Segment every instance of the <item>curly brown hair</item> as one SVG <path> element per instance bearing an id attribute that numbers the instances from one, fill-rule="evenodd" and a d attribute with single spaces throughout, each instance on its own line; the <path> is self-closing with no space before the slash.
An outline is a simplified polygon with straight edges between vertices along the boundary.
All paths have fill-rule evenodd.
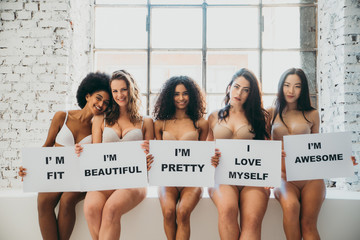
<path id="1" fill-rule="evenodd" d="M 197 121 L 206 114 L 206 104 L 204 96 L 202 92 L 199 87 L 194 80 L 187 76 L 174 76 L 167 80 L 164 84 L 155 104 L 154 109 L 153 115 L 156 120 L 168 120 L 173 118 L 175 114 L 176 110 L 174 100 L 174 96 L 176 85 L 183 84 L 187 90 L 189 95 L 189 103 L 186 110 L 186 113 L 190 118 L 193 122 L 196 128 L 196 121 Z"/>

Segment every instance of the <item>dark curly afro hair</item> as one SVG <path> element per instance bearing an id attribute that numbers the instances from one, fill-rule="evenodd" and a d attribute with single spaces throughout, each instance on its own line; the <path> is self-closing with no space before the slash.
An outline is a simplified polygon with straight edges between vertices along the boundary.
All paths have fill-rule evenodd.
<path id="1" fill-rule="evenodd" d="M 174 96 L 176 85 L 183 84 L 187 90 L 189 95 L 189 103 L 187 108 L 186 113 L 194 123 L 200 119 L 205 114 L 206 108 L 206 103 L 203 95 L 199 87 L 194 80 L 187 76 L 174 76 L 167 80 L 164 84 L 155 104 L 154 109 L 154 116 L 155 120 L 168 120 L 173 118 L 175 114 L 176 110 L 174 100 Z"/>
<path id="2" fill-rule="evenodd" d="M 84 108 L 87 102 L 86 99 L 86 95 L 89 94 L 91 95 L 96 92 L 101 91 L 106 91 L 111 97 L 110 83 L 109 85 L 110 77 L 110 76 L 104 73 L 97 72 L 95 73 L 90 73 L 83 79 L 78 88 L 76 96 L 78 104 L 80 108 Z"/>

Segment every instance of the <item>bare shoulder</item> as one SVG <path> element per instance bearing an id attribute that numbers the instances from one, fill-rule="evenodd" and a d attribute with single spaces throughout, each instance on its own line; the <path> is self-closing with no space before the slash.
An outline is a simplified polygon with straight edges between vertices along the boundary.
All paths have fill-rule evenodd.
<path id="1" fill-rule="evenodd" d="M 99 124 L 103 123 L 104 119 L 104 115 L 100 114 L 101 115 L 95 115 L 93 118 L 93 125 Z"/>
<path id="2" fill-rule="evenodd" d="M 64 111 L 59 111 L 55 113 L 52 120 L 53 123 L 58 123 L 59 125 L 63 123 L 65 120 L 66 116 L 66 112 Z"/>
<path id="3" fill-rule="evenodd" d="M 154 125 L 153 119 L 152 118 L 148 116 L 144 116 L 143 118 L 144 124 L 146 127 L 153 127 Z"/>
<path id="4" fill-rule="evenodd" d="M 219 110 L 217 110 L 213 111 L 210 115 L 209 114 L 208 121 L 211 122 L 218 119 L 218 116 Z"/>
<path id="5" fill-rule="evenodd" d="M 209 123 L 207 122 L 209 121 L 203 118 L 200 118 L 198 121 L 198 126 L 201 128 L 208 128 Z"/>
<path id="6" fill-rule="evenodd" d="M 319 113 L 317 109 L 313 109 L 315 110 L 312 110 L 305 112 L 305 114 L 309 119 L 312 122 L 319 122 Z"/>
<path id="7" fill-rule="evenodd" d="M 273 106 L 270 107 L 265 109 L 269 114 L 271 120 L 273 118 L 275 110 L 275 107 Z"/>
<path id="8" fill-rule="evenodd" d="M 154 128 L 157 129 L 161 129 L 163 125 L 163 122 L 165 121 L 161 120 L 156 120 L 154 123 Z"/>

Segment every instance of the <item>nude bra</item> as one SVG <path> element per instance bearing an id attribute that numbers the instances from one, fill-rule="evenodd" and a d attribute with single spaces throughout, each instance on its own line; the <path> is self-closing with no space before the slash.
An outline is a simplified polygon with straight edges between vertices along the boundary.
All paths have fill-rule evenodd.
<path id="1" fill-rule="evenodd" d="M 66 124 L 68 117 L 68 111 L 66 111 L 66 117 L 62 127 L 58 133 L 55 139 L 55 142 L 63 146 L 74 146 L 75 144 L 74 136 L 73 135 L 71 131 Z M 79 142 L 81 144 L 87 144 L 92 142 L 92 136 L 90 135 L 88 135 Z"/>
<path id="2" fill-rule="evenodd" d="M 194 141 L 199 140 L 199 134 L 198 129 L 184 133 L 182 137 L 178 139 L 172 134 L 168 131 L 165 131 L 165 126 L 166 120 L 164 120 L 163 125 L 162 132 L 162 136 L 163 140 L 192 140 Z M 198 128 L 197 124 L 199 123 L 197 121 L 196 123 L 196 127 Z"/>
<path id="3" fill-rule="evenodd" d="M 102 140 L 103 143 L 108 142 L 115 142 L 128 141 L 132 141 L 143 140 L 143 134 L 142 130 L 144 121 L 144 118 L 142 121 L 141 128 L 135 128 L 129 131 L 121 138 L 118 135 L 115 131 L 115 130 L 110 127 L 106 127 L 105 118 L 104 119 L 104 129 L 103 133 Z"/>
<path id="4" fill-rule="evenodd" d="M 233 132 L 232 130 L 225 126 L 217 122 L 214 127 L 213 130 L 213 134 L 215 139 L 252 139 L 256 136 L 251 132 L 251 126 L 249 125 L 243 125 Z"/>

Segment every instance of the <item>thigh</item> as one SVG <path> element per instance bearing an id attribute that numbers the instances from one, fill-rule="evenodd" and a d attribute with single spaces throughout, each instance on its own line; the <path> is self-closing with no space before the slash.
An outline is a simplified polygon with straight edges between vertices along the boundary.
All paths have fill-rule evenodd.
<path id="1" fill-rule="evenodd" d="M 46 205 L 55 208 L 61 197 L 63 193 L 61 192 L 52 192 L 50 193 L 38 193 L 38 197 L 37 200 L 38 206 L 42 206 Z"/>
<path id="2" fill-rule="evenodd" d="M 239 205 L 239 190 L 237 186 L 220 184 L 213 188 L 209 189 L 209 194 L 214 203 L 218 209 L 232 207 L 230 208 L 236 209 L 234 208 L 238 209 Z"/>
<path id="3" fill-rule="evenodd" d="M 93 209 L 97 208 L 102 209 L 110 195 L 115 191 L 113 190 L 109 191 L 93 191 L 87 192 L 84 203 L 84 208 L 85 210 L 89 208 Z"/>
<path id="4" fill-rule="evenodd" d="M 64 192 L 61 197 L 60 201 L 61 203 L 70 204 L 75 204 L 79 202 L 85 198 L 86 192 Z"/>
<path id="5" fill-rule="evenodd" d="M 306 183 L 301 192 L 301 213 L 302 217 L 312 218 L 313 219 L 317 219 L 317 217 L 320 211 L 323 202 L 325 198 L 326 190 L 326 188 L 323 180 L 311 180 Z"/>
<path id="6" fill-rule="evenodd" d="M 106 202 L 104 207 L 104 211 L 107 210 L 113 211 L 122 214 L 126 213 L 140 203 L 146 196 L 146 188 L 133 188 L 129 189 L 119 189 L 114 191 L 109 197 Z"/>
<path id="7" fill-rule="evenodd" d="M 282 206 L 288 202 L 298 202 L 300 201 L 301 191 L 303 184 L 302 182 L 289 182 L 283 179 L 281 181 L 281 187 L 274 190 L 275 198 L 279 201 Z"/>
<path id="8" fill-rule="evenodd" d="M 180 196 L 180 192 L 179 192 L 178 188 L 174 187 L 160 187 L 159 190 L 159 198 L 161 206 L 163 211 L 168 208 L 171 208 L 175 209 L 176 207 L 176 205 Z"/>
<path id="9" fill-rule="evenodd" d="M 241 216 L 254 215 L 264 215 L 267 208 L 270 192 L 270 190 L 262 187 L 256 187 L 246 186 L 241 190 L 240 195 L 240 210 Z"/>
<path id="10" fill-rule="evenodd" d="M 188 210 L 192 211 L 195 207 L 201 198 L 203 189 L 199 187 L 184 187 L 180 193 L 180 195 L 179 208 Z"/>

